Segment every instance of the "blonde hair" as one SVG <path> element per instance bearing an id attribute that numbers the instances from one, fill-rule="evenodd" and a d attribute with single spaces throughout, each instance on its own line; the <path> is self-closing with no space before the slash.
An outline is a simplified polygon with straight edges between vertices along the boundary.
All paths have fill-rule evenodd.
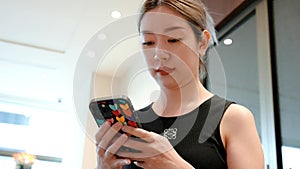
<path id="1" fill-rule="evenodd" d="M 199 0 L 145 0 L 140 10 L 140 14 L 138 22 L 138 29 L 140 33 L 140 29 L 141 21 L 145 13 L 152 9 L 156 8 L 156 7 L 161 5 L 165 5 L 173 9 L 182 15 L 183 18 L 186 19 L 192 28 L 194 32 L 197 39 L 198 40 L 202 40 L 203 30 L 208 30 L 211 36 L 209 43 L 209 47 L 207 51 L 206 50 L 206 55 L 202 57 L 200 57 L 199 66 L 199 73 L 200 81 L 203 83 L 207 75 L 207 71 L 205 66 L 208 53 L 211 46 L 218 44 L 214 24 L 214 22 L 203 3 Z"/>

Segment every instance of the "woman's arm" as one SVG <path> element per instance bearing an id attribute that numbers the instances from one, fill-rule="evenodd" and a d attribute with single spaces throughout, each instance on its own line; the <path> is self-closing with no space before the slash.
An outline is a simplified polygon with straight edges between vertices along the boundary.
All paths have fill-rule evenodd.
<path id="1" fill-rule="evenodd" d="M 222 140 L 226 150 L 227 154 L 227 161 L 229 169 L 264 169 L 264 159 L 261 142 L 259 137 L 257 131 L 253 115 L 248 109 L 240 105 L 232 104 L 227 109 L 221 122 L 220 129 Z"/>

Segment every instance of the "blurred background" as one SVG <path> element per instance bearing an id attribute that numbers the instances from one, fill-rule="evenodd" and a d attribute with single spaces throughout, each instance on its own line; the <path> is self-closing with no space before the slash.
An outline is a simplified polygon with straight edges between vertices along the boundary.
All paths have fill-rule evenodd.
<path id="1" fill-rule="evenodd" d="M 88 109 L 88 104 L 91 98 L 103 96 L 124 94 L 130 97 L 136 109 L 143 107 L 155 99 L 159 89 L 148 73 L 143 59 L 140 55 L 139 40 L 136 24 L 138 11 L 142 1 L 138 0 L 71 0 L 60 1 L 38 0 L 0 0 L 0 148 L 0 168 L 10 169 L 15 167 L 15 161 L 12 155 L 17 152 L 26 152 L 37 156 L 32 169 L 95 168 L 96 158 L 93 134 L 98 129 Z M 300 115 L 298 107 L 300 100 L 299 73 L 299 33 L 300 23 L 298 18 L 300 5 L 299 0 L 233 0 L 203 0 L 215 21 L 220 45 L 214 47 L 207 63 L 209 74 L 206 86 L 215 93 L 244 105 L 253 112 L 264 150 L 267 169 L 299 169 L 300 144 L 299 128 Z"/>

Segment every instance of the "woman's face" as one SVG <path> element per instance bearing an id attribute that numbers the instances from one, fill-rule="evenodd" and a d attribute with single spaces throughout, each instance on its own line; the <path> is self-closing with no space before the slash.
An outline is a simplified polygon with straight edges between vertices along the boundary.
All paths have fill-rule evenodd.
<path id="1" fill-rule="evenodd" d="M 181 15 L 170 8 L 163 5 L 161 5 L 147 12 L 142 18 L 140 28 L 143 53 L 151 74 L 161 87 L 172 88 L 180 88 L 192 82 L 199 81 L 199 54 L 205 50 L 202 46 L 202 41 L 197 42 L 195 35 L 191 27 L 187 21 L 181 17 Z"/>

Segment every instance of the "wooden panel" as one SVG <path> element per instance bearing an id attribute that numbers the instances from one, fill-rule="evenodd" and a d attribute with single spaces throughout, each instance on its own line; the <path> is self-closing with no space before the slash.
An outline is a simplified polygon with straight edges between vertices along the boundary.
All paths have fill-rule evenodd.
<path id="1" fill-rule="evenodd" d="M 246 0 L 202 0 L 202 1 L 206 6 L 208 9 L 208 10 L 214 19 L 214 20 L 217 26 L 223 19 L 224 19 L 240 5 Z"/>

